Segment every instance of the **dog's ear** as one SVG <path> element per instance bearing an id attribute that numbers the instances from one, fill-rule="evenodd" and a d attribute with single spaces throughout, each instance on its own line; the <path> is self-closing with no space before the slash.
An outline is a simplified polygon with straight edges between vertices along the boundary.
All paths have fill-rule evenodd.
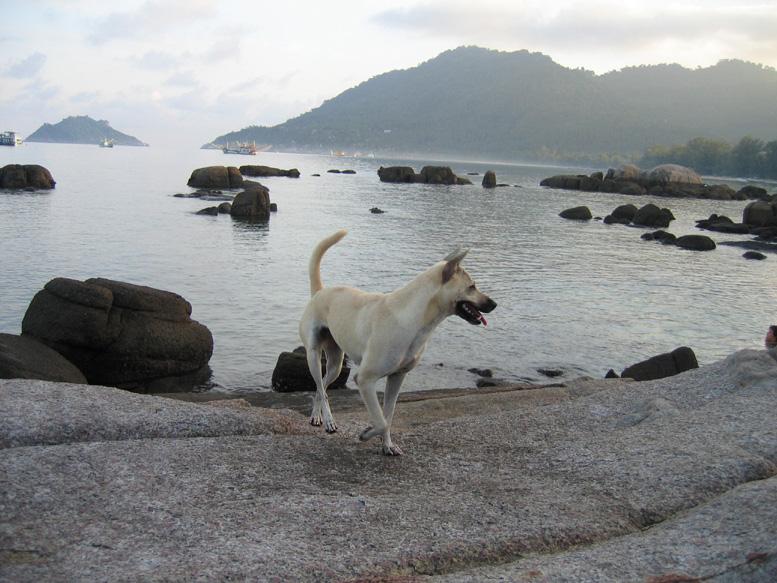
<path id="1" fill-rule="evenodd" d="M 446 264 L 443 269 L 442 276 L 443 284 L 448 282 L 453 276 L 458 268 L 460 263 L 468 253 L 469 249 L 459 247 L 449 254 L 444 260 Z"/>

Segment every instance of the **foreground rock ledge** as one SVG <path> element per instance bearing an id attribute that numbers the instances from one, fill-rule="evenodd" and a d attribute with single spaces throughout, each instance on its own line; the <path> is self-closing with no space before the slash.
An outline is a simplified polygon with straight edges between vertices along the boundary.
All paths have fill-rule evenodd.
<path id="1" fill-rule="evenodd" d="M 377 455 L 377 444 L 357 442 L 366 416 L 360 408 L 333 407 L 342 432 L 331 436 L 306 434 L 307 418 L 298 415 L 299 436 L 264 432 L 235 436 L 226 426 L 207 437 L 149 434 L 146 424 L 162 420 L 153 409 L 153 398 L 171 419 L 162 422 L 182 429 L 198 417 L 201 429 L 207 429 L 206 406 L 148 397 L 143 411 L 113 392 L 111 406 L 89 421 L 108 427 L 135 410 L 134 428 L 113 439 L 100 435 L 73 443 L 64 427 L 34 444 L 0 450 L 0 503 L 4 522 L 0 534 L 0 579 L 18 581 L 63 580 L 235 580 L 342 581 L 410 575 L 417 581 L 561 580 L 670 580 L 769 581 L 777 574 L 777 433 L 773 413 L 777 390 L 777 362 L 767 351 L 745 350 L 717 363 L 654 382 L 582 381 L 541 389 L 406 400 L 398 405 L 396 439 L 407 455 L 396 459 Z M 47 427 L 62 414 L 72 416 L 96 401 L 79 386 L 32 381 L 0 381 L 0 418 L 5 435 L 8 421 L 22 415 L 14 424 Z M 230 411 L 255 419 L 275 414 L 255 407 Z M 45 399 L 45 391 L 58 389 L 57 399 Z"/>

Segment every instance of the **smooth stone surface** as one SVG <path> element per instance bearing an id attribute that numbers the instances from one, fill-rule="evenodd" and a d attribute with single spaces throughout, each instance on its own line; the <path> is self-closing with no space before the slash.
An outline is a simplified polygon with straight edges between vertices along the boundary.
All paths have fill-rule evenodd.
<path id="1" fill-rule="evenodd" d="M 610 580 L 623 581 L 679 581 L 677 573 L 698 577 L 730 572 L 729 581 L 767 581 L 774 570 L 777 534 L 777 505 L 773 504 L 777 469 L 777 426 L 774 422 L 777 362 L 766 350 L 743 350 L 717 363 L 656 381 L 581 380 L 550 388 L 431 398 L 398 404 L 395 440 L 406 453 L 400 459 L 380 456 L 378 442 L 360 443 L 357 438 L 367 419 L 363 409 L 334 410 L 339 434 L 127 438 L 0 449 L 0 579 L 22 582 L 48 580 L 138 580 L 151 581 L 276 580 L 281 581 L 420 580 L 433 575 L 459 580 L 530 577 L 554 581 Z M 111 426 L 137 406 L 125 401 L 103 411 L 104 423 Z M 8 382 L 49 389 L 53 384 L 40 381 L 7 381 L 0 385 L 0 403 Z M 37 410 L 36 399 L 26 399 L 22 413 Z M 256 416 L 267 412 L 236 408 L 231 413 Z M 149 408 L 140 417 L 151 421 L 157 414 Z M 299 428 L 307 427 L 307 419 L 299 415 Z M 187 405 L 170 399 L 170 408 Z"/>

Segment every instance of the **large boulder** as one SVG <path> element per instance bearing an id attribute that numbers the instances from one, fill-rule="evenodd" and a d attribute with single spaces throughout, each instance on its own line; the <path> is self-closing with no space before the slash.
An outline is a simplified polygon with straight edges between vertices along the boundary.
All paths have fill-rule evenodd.
<path id="1" fill-rule="evenodd" d="M 611 214 L 612 217 L 630 222 L 632 221 L 637 213 L 638 209 L 635 205 L 629 203 L 629 204 L 620 205 L 613 210 Z"/>
<path id="2" fill-rule="evenodd" d="M 765 200 L 770 197 L 768 197 L 767 191 L 765 188 L 759 187 L 752 185 L 746 185 L 740 189 L 736 194 L 741 195 L 742 199 L 748 199 Z"/>
<path id="3" fill-rule="evenodd" d="M 412 167 L 403 166 L 381 167 L 377 170 L 380 181 L 394 183 L 419 183 L 449 185 L 461 185 L 472 184 L 470 180 L 464 177 L 459 177 L 452 171 L 450 167 L 440 166 L 427 166 L 423 167 L 420 173 L 416 173 Z"/>
<path id="4" fill-rule="evenodd" d="M 86 384 L 87 380 L 83 373 L 72 363 L 56 351 L 35 339 L 31 337 L 6 334 L 0 334 L 0 378 L 7 379 L 35 379 L 67 383 Z"/>
<path id="5" fill-rule="evenodd" d="M 590 210 L 587 206 L 579 206 L 563 210 L 559 215 L 562 218 L 573 220 L 588 220 L 592 219 L 592 214 Z"/>
<path id="6" fill-rule="evenodd" d="M 239 168 L 240 173 L 243 175 L 255 177 L 282 177 L 299 178 L 300 174 L 299 170 L 295 168 L 289 169 L 287 170 L 260 165 L 244 165 Z"/>
<path id="7" fill-rule="evenodd" d="M 777 226 L 777 202 L 770 202 L 758 200 L 750 203 L 746 206 L 743 212 L 743 223 L 751 227 L 770 227 Z"/>
<path id="8" fill-rule="evenodd" d="M 90 383 L 120 387 L 144 392 L 185 377 L 195 383 L 207 378 L 209 371 L 207 364 L 213 352 L 213 337 L 206 327 L 190 318 L 191 304 L 178 294 L 139 285 L 99 278 L 89 279 L 83 282 L 65 278 L 57 278 L 50 281 L 36 294 L 26 312 L 22 324 L 22 335 L 33 337 L 59 352 L 79 368 Z"/>
<path id="9" fill-rule="evenodd" d="M 716 245 L 713 239 L 705 235 L 692 234 L 690 235 L 686 235 L 679 237 L 675 240 L 675 244 L 679 247 L 687 250 L 700 251 L 710 251 L 716 249 Z"/>
<path id="10" fill-rule="evenodd" d="M 621 377 L 627 378 L 631 378 L 638 381 L 645 381 L 669 377 L 691 369 L 698 368 L 698 363 L 695 354 L 691 348 L 687 347 L 680 347 L 671 352 L 658 355 L 628 367 L 621 373 Z"/>
<path id="11" fill-rule="evenodd" d="M 424 166 L 420 173 L 423 182 L 429 184 L 437 184 L 450 185 L 457 184 L 457 177 L 450 167 L 440 166 Z"/>
<path id="12" fill-rule="evenodd" d="M 279 356 L 272 375 L 272 389 L 279 392 L 316 391 L 316 387 L 307 364 L 307 357 L 304 347 L 300 347 L 292 352 L 282 352 Z M 344 387 L 348 379 L 350 368 L 346 359 L 343 363 L 343 367 L 339 376 L 327 389 L 335 389 Z M 326 359 L 322 354 L 322 373 L 325 374 L 326 368 Z"/>
<path id="13" fill-rule="evenodd" d="M 584 176 L 580 175 L 555 175 L 544 179 L 540 182 L 540 186 L 545 186 L 551 188 L 574 190 L 579 190 L 581 181 Z"/>
<path id="14" fill-rule="evenodd" d="M 232 202 L 230 213 L 233 217 L 245 218 L 256 220 L 268 220 L 270 216 L 270 204 L 269 191 L 266 187 L 259 185 L 239 193 Z"/>
<path id="15" fill-rule="evenodd" d="M 198 188 L 224 188 L 228 189 L 235 188 L 239 188 L 243 186 L 243 179 L 239 169 L 236 167 L 214 166 L 195 169 L 192 173 L 187 183 L 189 187 Z"/>
<path id="16" fill-rule="evenodd" d="M 654 228 L 664 228 L 669 226 L 669 224 L 674 218 L 672 214 L 668 209 L 660 208 L 656 204 L 648 203 L 639 209 L 634 215 L 632 221 L 634 225 L 643 226 Z"/>
<path id="17" fill-rule="evenodd" d="M 693 169 L 683 166 L 675 164 L 662 164 L 655 167 L 645 173 L 641 176 L 641 180 L 651 185 L 662 184 L 695 184 L 699 185 L 703 184 L 703 180 Z"/>
<path id="18" fill-rule="evenodd" d="M 485 188 L 495 188 L 497 184 L 496 176 L 494 171 L 490 170 L 485 172 L 482 182 L 482 186 Z"/>
<path id="19" fill-rule="evenodd" d="M 56 183 L 48 169 L 39 165 L 25 165 L 11 164 L 0 168 L 0 188 L 7 189 L 40 189 L 44 190 L 53 189 Z"/>
<path id="20" fill-rule="evenodd" d="M 605 177 L 607 179 L 618 181 L 635 181 L 640 179 L 641 171 L 639 167 L 633 164 L 625 164 L 616 169 L 609 169 Z"/>
<path id="21" fill-rule="evenodd" d="M 381 167 L 378 170 L 378 175 L 381 182 L 397 183 L 410 183 L 417 182 L 415 170 L 411 167 L 401 166 Z"/>

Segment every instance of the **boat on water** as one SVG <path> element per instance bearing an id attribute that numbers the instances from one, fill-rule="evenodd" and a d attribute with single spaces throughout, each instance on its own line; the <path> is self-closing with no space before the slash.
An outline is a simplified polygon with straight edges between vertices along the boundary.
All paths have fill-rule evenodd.
<path id="1" fill-rule="evenodd" d="M 17 132 L 11 130 L 0 133 L 0 145 L 7 146 L 15 146 L 22 143 L 21 137 L 17 136 Z"/>
<path id="2" fill-rule="evenodd" d="M 223 153 L 228 154 L 255 155 L 259 152 L 263 152 L 269 150 L 271 146 L 268 144 L 257 146 L 255 142 L 251 144 L 245 143 L 236 143 L 232 145 L 228 142 L 222 149 Z"/>
<path id="3" fill-rule="evenodd" d="M 114 146 L 114 140 L 112 139 L 104 138 L 98 145 L 102 148 L 113 148 Z"/>

